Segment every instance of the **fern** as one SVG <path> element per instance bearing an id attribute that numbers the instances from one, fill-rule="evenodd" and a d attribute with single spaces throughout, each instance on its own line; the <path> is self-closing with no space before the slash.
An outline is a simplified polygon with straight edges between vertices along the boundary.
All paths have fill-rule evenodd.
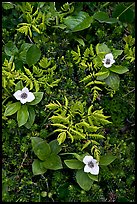
<path id="1" fill-rule="evenodd" d="M 62 143 L 68 138 L 70 138 L 72 143 L 75 140 L 81 140 L 91 138 L 93 138 L 97 140 L 99 139 L 103 139 L 104 137 L 103 135 L 99 133 L 100 127 L 101 129 L 103 124 L 104 125 L 110 123 L 112 123 L 106 119 L 110 117 L 103 114 L 103 109 L 99 110 L 92 111 L 93 107 L 93 105 L 92 105 L 88 108 L 88 112 L 86 114 L 84 105 L 86 105 L 85 103 L 81 103 L 80 101 L 73 102 L 70 104 L 66 96 L 65 95 L 64 104 L 65 105 L 61 105 L 58 101 L 46 105 L 46 108 L 48 108 L 53 111 L 53 116 L 50 117 L 51 122 L 52 121 L 51 125 L 57 128 L 52 132 L 55 133 L 59 132 L 57 139 L 59 139 L 59 142 Z M 78 118 L 77 113 L 80 117 Z M 64 133 L 65 131 L 65 137 L 64 135 L 63 131 Z"/>

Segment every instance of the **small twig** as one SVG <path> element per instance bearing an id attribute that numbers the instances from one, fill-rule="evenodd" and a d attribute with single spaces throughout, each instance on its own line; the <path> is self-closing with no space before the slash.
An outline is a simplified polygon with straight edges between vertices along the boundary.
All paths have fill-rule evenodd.
<path id="1" fill-rule="evenodd" d="M 23 166 L 23 164 L 27 157 L 27 155 L 25 151 L 23 162 L 22 160 L 22 162 L 19 168 L 19 171 Z"/>
<path id="2" fill-rule="evenodd" d="M 134 89 L 136 88 L 133 89 L 123 96 L 124 97 L 128 95 L 130 93 L 136 90 Z"/>
<path id="3" fill-rule="evenodd" d="M 29 39 L 32 44 L 33 44 L 33 42 L 29 36 L 28 37 Z"/>
<path id="4" fill-rule="evenodd" d="M 120 16 L 125 12 L 132 6 L 134 5 L 134 3 L 129 6 L 122 12 L 121 13 L 117 18 L 118 20 Z"/>

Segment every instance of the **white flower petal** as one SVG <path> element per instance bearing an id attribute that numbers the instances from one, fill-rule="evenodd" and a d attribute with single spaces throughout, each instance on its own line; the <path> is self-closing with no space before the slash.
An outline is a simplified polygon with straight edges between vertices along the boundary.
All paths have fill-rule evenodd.
<path id="1" fill-rule="evenodd" d="M 85 165 L 84 170 L 84 172 L 88 173 L 91 172 L 91 168 L 87 165 Z"/>
<path id="2" fill-rule="evenodd" d="M 28 88 L 25 87 L 22 89 L 22 93 L 24 93 L 28 94 L 29 92 Z"/>
<path id="3" fill-rule="evenodd" d="M 34 94 L 31 92 L 29 92 L 27 98 L 27 102 L 30 102 L 34 100 L 35 98 Z"/>
<path id="4" fill-rule="evenodd" d="M 17 90 L 13 95 L 17 100 L 20 100 L 21 98 L 22 91 L 21 90 Z"/>
<path id="5" fill-rule="evenodd" d="M 23 104 L 25 104 L 27 102 L 27 98 L 25 99 L 20 98 L 20 102 Z"/>
<path id="6" fill-rule="evenodd" d="M 98 175 L 99 173 L 99 167 L 97 163 L 93 165 L 95 166 L 92 168 L 90 168 L 90 173 L 94 175 Z"/>
<path id="7" fill-rule="evenodd" d="M 92 159 L 92 162 L 96 164 L 97 162 L 97 160 L 96 159 Z"/>
<path id="8" fill-rule="evenodd" d="M 85 156 L 83 159 L 83 163 L 86 164 L 87 164 L 94 158 L 91 156 Z"/>
<path id="9" fill-rule="evenodd" d="M 107 68 L 111 67 L 113 65 L 111 63 L 109 64 L 104 63 L 104 66 Z"/>
<path id="10" fill-rule="evenodd" d="M 107 54 L 105 55 L 105 59 L 108 59 L 113 60 L 113 56 L 112 53 Z"/>

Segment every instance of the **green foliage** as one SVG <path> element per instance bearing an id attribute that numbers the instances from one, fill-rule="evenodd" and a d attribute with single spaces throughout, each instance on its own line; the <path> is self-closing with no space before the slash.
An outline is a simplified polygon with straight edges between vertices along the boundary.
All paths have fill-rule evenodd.
<path id="1" fill-rule="evenodd" d="M 20 111 L 21 106 L 20 102 L 14 102 L 16 103 L 9 104 L 5 110 L 4 116 L 10 116 L 17 112 L 19 109 Z"/>
<path id="2" fill-rule="evenodd" d="M 102 157 L 101 155 L 100 161 L 100 165 L 108 165 L 116 159 L 116 156 L 110 155 L 103 155 Z"/>
<path id="3" fill-rule="evenodd" d="M 116 23 L 119 21 L 115 18 L 109 18 L 108 14 L 104 12 L 98 11 L 100 12 L 96 12 L 93 16 L 93 18 L 97 20 L 101 23 L 108 23 L 109 24 Z"/>
<path id="4" fill-rule="evenodd" d="M 77 182 L 80 186 L 81 188 L 87 191 L 91 189 L 89 188 L 91 188 L 93 183 L 92 182 L 90 178 L 88 177 L 87 173 L 86 173 L 82 170 L 78 170 L 76 173 L 76 178 Z"/>
<path id="5" fill-rule="evenodd" d="M 91 25 L 92 21 L 92 17 L 89 16 L 88 13 L 80 11 L 77 15 L 73 16 L 69 16 L 63 19 L 65 25 L 67 25 L 67 28 L 71 30 L 73 32 L 75 32 L 83 30 L 87 28 Z"/>
<path id="6" fill-rule="evenodd" d="M 105 55 L 106 54 L 111 53 L 111 51 L 105 43 L 100 44 L 98 43 L 95 48 L 96 52 L 96 56 L 94 53 L 92 44 L 91 43 L 90 48 L 87 48 L 84 53 L 82 58 L 81 55 L 80 49 L 78 46 L 78 53 L 72 51 L 73 60 L 75 60 L 78 65 L 79 69 L 88 69 L 90 73 L 90 74 L 84 77 L 81 81 L 82 82 L 87 83 L 86 86 L 87 87 L 92 85 L 91 92 L 93 95 L 93 102 L 97 99 L 99 95 L 99 91 L 103 91 L 104 85 L 107 85 L 113 90 L 116 91 L 119 89 L 120 78 L 119 78 L 118 74 L 123 74 L 129 71 L 127 67 L 120 65 L 112 65 L 109 69 L 104 67 L 102 61 Z M 123 50 L 117 50 L 113 48 L 112 51 L 112 52 L 114 55 L 115 59 L 120 55 L 122 54 Z M 87 62 L 87 60 L 90 60 L 90 62 Z M 99 86 L 103 85 L 102 87 Z"/>
<path id="7" fill-rule="evenodd" d="M 26 123 L 28 119 L 29 115 L 29 114 L 28 110 L 27 105 L 22 105 L 20 109 L 18 110 L 17 115 L 18 126 L 20 127 Z"/>
<path id="8" fill-rule="evenodd" d="M 40 50 L 36 45 L 32 45 L 28 50 L 26 54 L 26 61 L 29 66 L 31 66 L 37 63 L 39 60 L 41 56 L 41 54 Z"/>
<path id="9" fill-rule="evenodd" d="M 134 2 L 20 2 L 2 2 L 2 125 L 2 201 L 7 202 L 127 202 L 135 202 L 135 134 L 134 130 L 135 112 L 135 17 L 135 6 Z M 83 157 L 91 154 L 99 163 L 99 176 L 84 172 Z M 13 95 L 17 90 L 21 90 L 26 87 L 35 94 L 35 100 L 24 105 L 17 101 Z M 112 53 L 115 62 L 109 69 L 104 66 L 102 61 L 107 53 Z"/>
<path id="10" fill-rule="evenodd" d="M 79 101 L 73 102 L 72 104 L 68 102 L 68 100 L 65 96 L 65 103 L 66 104 L 62 105 L 57 101 L 56 103 L 54 102 L 47 105 L 45 106 L 47 107 L 51 110 L 53 110 L 55 115 L 54 115 L 49 119 L 53 122 L 52 123 L 51 125 L 57 127 L 53 132 L 54 133 L 59 132 L 57 139 L 59 143 L 60 144 L 64 143 L 67 138 L 67 137 L 71 139 L 71 142 L 74 142 L 75 139 L 85 139 L 89 137 L 92 137 L 97 139 L 104 138 L 101 134 L 91 134 L 92 132 L 94 133 L 95 132 L 103 126 L 100 125 L 105 125 L 111 123 L 106 119 L 110 116 L 104 116 L 103 114 L 103 110 L 97 110 L 92 113 L 91 110 L 92 106 L 91 105 L 88 109 L 88 115 L 85 114 L 85 109 L 84 104 Z"/>
<path id="11" fill-rule="evenodd" d="M 33 125 L 35 118 L 35 112 L 34 108 L 29 105 L 35 105 L 39 103 L 42 99 L 43 95 L 43 92 L 36 92 L 35 94 L 34 92 L 35 99 L 31 102 L 29 102 L 26 104 L 21 105 L 21 102 L 17 102 L 7 105 L 6 110 L 5 108 L 4 116 L 10 116 L 16 113 L 17 111 L 17 117 L 18 127 L 20 127 L 24 125 L 29 129 Z M 22 82 L 20 81 L 17 83 L 16 90 L 19 90 L 19 88 L 22 88 Z"/>
<path id="12" fill-rule="evenodd" d="M 59 148 L 59 144 L 55 142 L 51 144 L 53 145 L 52 146 L 47 143 L 47 142 L 40 138 L 36 137 L 31 137 L 32 147 L 32 148 L 34 152 L 37 156 L 39 159 L 34 160 L 34 161 L 32 165 L 33 174 L 36 175 L 43 174 L 48 170 L 46 169 L 57 170 L 62 168 L 62 163 L 60 158 L 57 154 L 62 149 Z M 57 150 L 58 149 L 59 151 L 55 151 L 53 150 Z"/>

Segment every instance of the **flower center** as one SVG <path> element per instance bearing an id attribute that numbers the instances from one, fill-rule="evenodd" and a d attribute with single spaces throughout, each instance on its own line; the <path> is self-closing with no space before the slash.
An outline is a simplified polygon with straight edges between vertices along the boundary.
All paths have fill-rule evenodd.
<path id="1" fill-rule="evenodd" d="M 106 64 L 110 64 L 110 59 L 106 59 Z"/>
<path id="2" fill-rule="evenodd" d="M 26 99 L 28 95 L 26 93 L 22 93 L 21 96 L 22 99 Z"/>
<path id="3" fill-rule="evenodd" d="M 89 167 L 92 168 L 94 167 L 94 165 L 92 161 L 91 160 L 88 164 Z"/>

